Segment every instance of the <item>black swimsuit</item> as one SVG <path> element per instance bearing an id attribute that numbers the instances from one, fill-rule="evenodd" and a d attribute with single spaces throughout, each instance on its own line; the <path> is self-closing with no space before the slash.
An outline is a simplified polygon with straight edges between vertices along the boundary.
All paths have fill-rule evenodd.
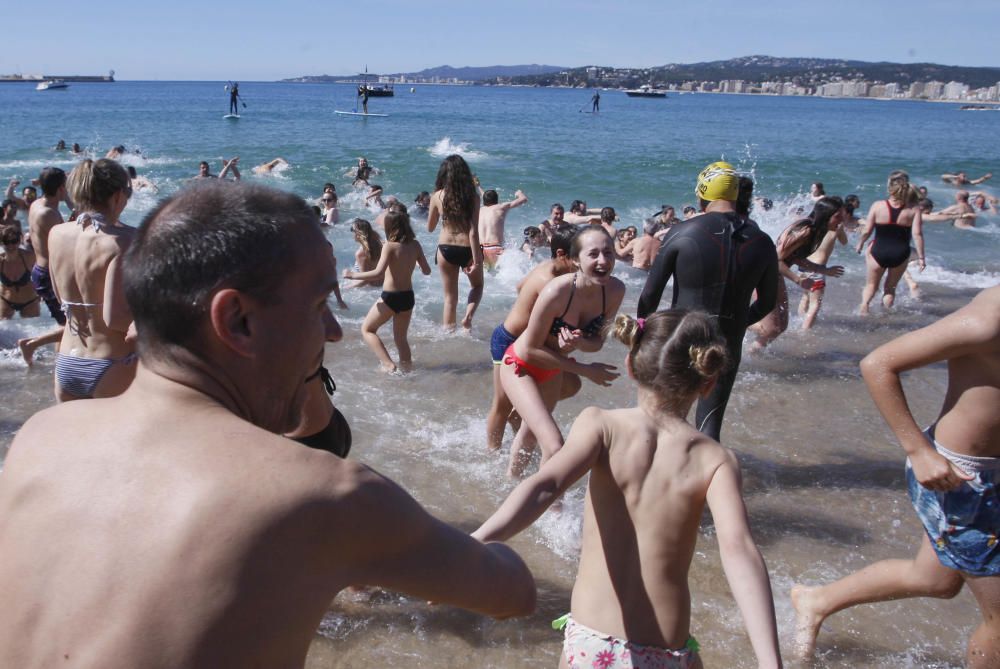
<path id="1" fill-rule="evenodd" d="M 577 328 L 577 326 L 567 323 L 564 319 L 572 303 L 575 292 L 577 274 L 574 274 L 572 282 L 571 291 L 569 299 L 562 315 L 554 319 L 549 333 L 553 336 L 558 336 L 563 327 L 573 330 L 579 329 L 582 334 L 586 337 L 591 337 L 599 335 L 603 327 L 605 319 L 604 313 L 606 306 L 606 296 L 605 287 L 602 285 L 602 303 L 601 314 L 596 317 L 581 327 Z"/>
<path id="2" fill-rule="evenodd" d="M 308 447 L 329 452 L 341 458 L 346 458 L 350 451 L 352 443 L 352 435 L 349 424 L 339 409 L 333 406 L 333 412 L 326 427 L 319 432 L 308 436 L 296 438 L 294 440 Z M 319 372 L 327 392 L 331 397 L 336 388 L 336 386 L 326 367 L 321 367 Z"/>
<path id="3" fill-rule="evenodd" d="M 903 207 L 893 208 L 886 199 L 886 205 L 889 211 L 890 218 L 889 223 L 874 225 L 874 238 L 871 244 L 870 252 L 874 260 L 882 267 L 886 269 L 896 268 L 906 263 L 910 256 L 911 250 L 910 245 L 912 237 L 912 231 L 911 227 L 899 225 L 897 221 Z"/>
<path id="4" fill-rule="evenodd" d="M 16 279 L 11 279 L 5 275 L 0 266 L 0 283 L 5 287 L 13 289 L 18 289 L 30 285 L 31 281 L 31 271 L 27 266 L 22 253 L 18 251 L 24 270 L 21 276 Z M 37 295 L 27 302 L 14 302 L 0 296 L 1 300 L 17 313 L 39 300 Z"/>
<path id="5" fill-rule="evenodd" d="M 471 247 L 467 246 L 441 244 L 437 246 L 441 256 L 448 263 L 464 268 L 471 264 L 473 259 L 473 255 Z"/>
<path id="6" fill-rule="evenodd" d="M 382 291 L 381 296 L 383 303 L 396 313 L 400 313 L 412 310 L 415 304 L 415 299 L 413 290 L 408 290 L 404 291 Z"/>

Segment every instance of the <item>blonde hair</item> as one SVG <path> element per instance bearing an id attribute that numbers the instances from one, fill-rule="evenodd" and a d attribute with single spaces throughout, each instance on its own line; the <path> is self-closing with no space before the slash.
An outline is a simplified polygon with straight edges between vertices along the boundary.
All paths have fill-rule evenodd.
<path id="1" fill-rule="evenodd" d="M 110 159 L 103 158 L 98 160 L 86 159 L 77 165 L 70 174 L 68 181 L 68 192 L 74 204 L 83 211 L 102 207 L 107 204 L 114 194 L 130 187 L 130 179 L 126 170 L 117 162 Z"/>
<path id="2" fill-rule="evenodd" d="M 617 315 L 613 331 L 615 337 L 629 348 L 632 372 L 638 384 L 657 392 L 666 409 L 679 408 L 688 404 L 707 381 L 715 378 L 726 369 L 730 361 L 727 350 L 714 322 L 707 314 L 683 309 L 658 311 L 644 319 L 637 320 L 625 314 Z"/>
<path id="3" fill-rule="evenodd" d="M 890 198 L 905 203 L 907 202 L 908 194 L 910 187 L 909 176 L 905 171 L 897 170 L 890 173 L 887 184 L 887 192 Z"/>

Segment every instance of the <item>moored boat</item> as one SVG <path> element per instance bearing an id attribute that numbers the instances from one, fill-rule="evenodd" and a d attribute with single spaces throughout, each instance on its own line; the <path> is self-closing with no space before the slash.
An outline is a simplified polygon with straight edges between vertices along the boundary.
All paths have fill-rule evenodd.
<path id="1" fill-rule="evenodd" d="M 667 95 L 666 91 L 662 90 L 656 89 L 649 85 L 643 85 L 636 89 L 629 89 L 624 92 L 630 97 L 662 98 L 665 98 Z"/>

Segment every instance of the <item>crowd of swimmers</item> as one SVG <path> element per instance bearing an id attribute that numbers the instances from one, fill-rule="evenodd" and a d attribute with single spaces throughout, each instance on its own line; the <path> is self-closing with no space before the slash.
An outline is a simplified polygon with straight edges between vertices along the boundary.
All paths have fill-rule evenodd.
<path id="1" fill-rule="evenodd" d="M 68 174 L 52 166 L 40 171 L 36 193 L 22 192 L 32 246 L 25 248 L 19 223 L 3 227 L 3 314 L 37 315 L 43 301 L 58 327 L 18 344 L 28 362 L 39 345 L 56 344 L 55 405 L 25 422 L 8 453 L 0 483 L 0 587 L 8 611 L 0 622 L 0 666 L 47 666 L 80 658 L 93 665 L 301 666 L 313 631 L 336 593 L 353 584 L 378 586 L 500 618 L 528 614 L 535 606 L 535 585 L 527 564 L 501 542 L 525 529 L 589 472 L 581 552 L 570 612 L 562 618 L 564 667 L 699 667 L 687 581 L 705 505 L 712 513 L 721 561 L 760 667 L 782 666 L 769 574 L 749 528 L 736 456 L 720 443 L 724 416 L 749 328 L 763 347 L 788 326 L 788 280 L 800 287 L 805 328 L 815 321 L 827 279 L 844 274 L 830 256 L 854 229 L 867 262 L 862 314 L 880 286 L 888 309 L 910 262 L 925 267 L 922 196 L 902 170 L 889 174 L 886 199 L 873 203 L 863 223 L 854 217 L 858 198 L 831 196 L 814 183 L 813 206 L 773 240 L 753 221 L 753 181 L 722 161 L 707 166 L 696 179 L 697 210 L 678 218 L 666 204 L 642 226 L 616 230 L 614 209 L 554 205 L 549 219 L 525 234 L 525 251 L 547 246 L 550 254 L 519 283 L 510 312 L 490 337 L 494 397 L 487 415 L 487 445 L 499 450 L 508 424 L 516 426 L 507 473 L 520 483 L 471 536 L 433 517 L 394 483 L 347 456 L 351 446 L 349 420 L 328 400 L 334 384 L 324 366 L 325 346 L 345 336 L 329 307 L 331 295 L 345 308 L 337 276 L 383 289 L 361 324 L 361 336 L 386 372 L 406 372 L 414 365 L 407 331 L 416 301 L 411 275 L 433 272 L 405 204 L 389 198 L 375 223 L 353 220 L 357 267 L 340 271 L 321 226 L 338 224 L 336 186 L 328 184 L 315 206 L 290 193 L 239 181 L 238 158 L 226 161 L 217 179 L 204 162 L 198 179 L 160 201 L 136 229 L 120 222 L 135 181 L 115 158 L 85 159 Z M 871 396 L 906 452 L 908 489 L 927 532 L 916 559 L 879 563 L 826 587 L 795 587 L 796 652 L 811 656 L 824 618 L 851 605 L 910 596 L 953 596 L 968 582 L 985 618 L 969 641 L 969 667 L 1000 664 L 1000 507 L 988 504 L 1000 473 L 1000 286 L 943 320 L 883 345 L 861 362 Z M 443 289 L 442 326 L 469 329 L 483 295 L 484 272 L 504 251 L 506 214 L 528 201 L 520 190 L 510 202 L 481 187 L 464 160 L 455 154 L 441 162 L 433 191 L 417 196 L 429 232 L 439 232 L 433 256 Z M 586 359 L 604 346 L 609 332 L 623 345 L 624 369 L 635 384 L 635 406 L 618 410 L 584 409 L 565 436 L 552 409 L 588 381 L 605 387 L 620 375 L 617 367 Z M 922 432 L 906 404 L 899 373 L 948 360 L 949 389 L 938 421 Z M 618 313 L 627 288 L 612 272 L 624 256 L 649 273 L 634 316 Z M 378 333 L 391 320 L 396 360 Z M 360 160 L 355 181 L 368 183 L 374 168 Z M 88 613 L 98 610 L 107 624 L 96 630 Z M 460 276 L 470 288 L 459 314 Z M 669 307 L 660 304 L 668 282 L 673 282 Z M 535 447 L 541 451 L 536 472 L 529 474 Z M 74 211 L 64 223 L 60 204 Z"/>

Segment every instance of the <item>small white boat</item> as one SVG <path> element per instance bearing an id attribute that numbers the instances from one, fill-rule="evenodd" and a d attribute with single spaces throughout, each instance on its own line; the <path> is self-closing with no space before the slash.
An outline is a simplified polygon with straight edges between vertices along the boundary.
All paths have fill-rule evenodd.
<path id="1" fill-rule="evenodd" d="M 636 89 L 630 89 L 625 91 L 626 95 L 630 97 L 662 98 L 665 98 L 667 95 L 666 91 L 655 89 L 648 85 L 643 85 Z"/>
<path id="2" fill-rule="evenodd" d="M 68 84 L 63 80 L 59 79 L 49 80 L 38 83 L 35 89 L 41 91 L 48 90 L 68 89 Z"/>

